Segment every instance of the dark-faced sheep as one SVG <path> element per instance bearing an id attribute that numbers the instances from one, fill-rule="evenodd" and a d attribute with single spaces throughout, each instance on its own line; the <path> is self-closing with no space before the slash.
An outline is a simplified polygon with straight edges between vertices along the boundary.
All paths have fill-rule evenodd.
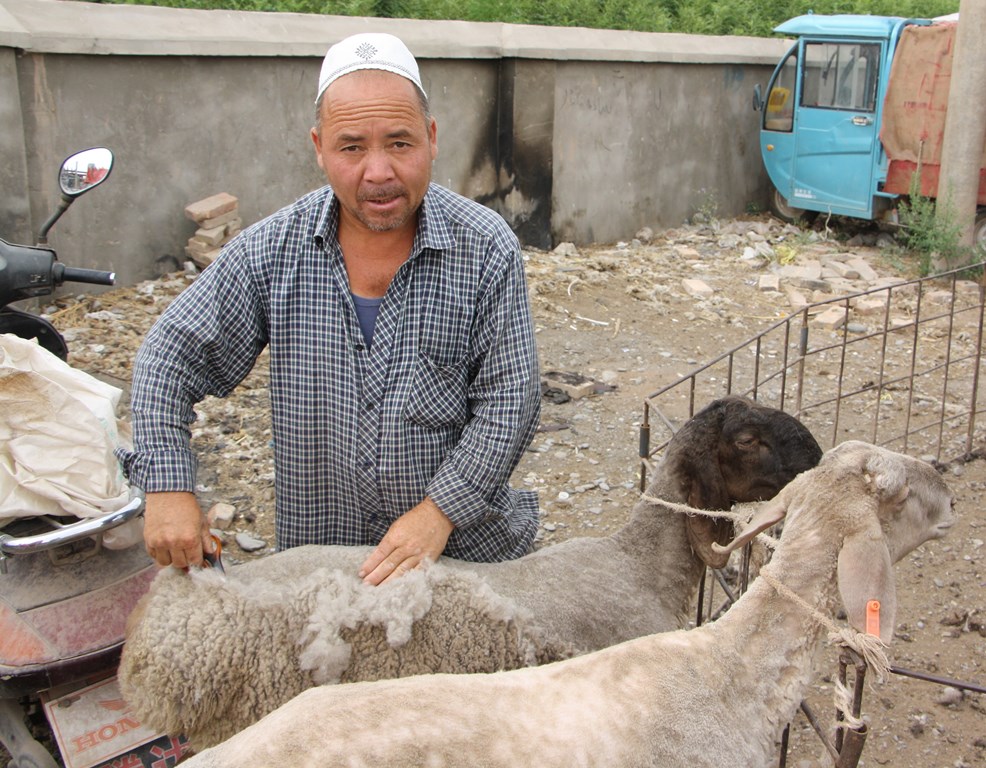
<path id="1" fill-rule="evenodd" d="M 538 550 L 518 560 L 488 564 L 441 559 L 429 568 L 378 588 L 362 584 L 354 575 L 369 549 L 326 546 L 291 549 L 232 569 L 226 581 L 214 573 L 162 572 L 132 621 L 119 672 L 123 692 L 141 721 L 165 732 L 186 734 L 197 748 L 216 743 L 250 724 L 306 688 L 322 683 L 363 681 L 431 672 L 487 672 L 539 664 L 606 647 L 635 637 L 681 628 L 704 566 L 692 548 L 720 563 L 711 543 L 723 535 L 702 518 L 685 516 L 659 500 L 640 500 L 625 527 L 609 537 L 573 539 Z M 816 465 L 822 452 L 806 428 L 790 415 L 733 395 L 714 402 L 690 419 L 669 443 L 649 485 L 646 497 L 722 511 L 733 503 L 770 499 L 797 474 Z"/>
<path id="2" fill-rule="evenodd" d="M 841 596 L 853 628 L 864 631 L 867 601 L 875 599 L 882 605 L 881 637 L 889 641 L 894 628 L 895 600 L 892 563 L 928 539 L 941 537 L 952 523 L 952 494 L 930 464 L 854 441 L 830 451 L 817 468 L 799 476 L 771 502 L 764 503 L 747 530 L 727 550 L 739 545 L 787 515 L 779 547 L 746 594 L 720 620 L 696 629 L 647 636 L 580 657 L 543 666 L 484 675 L 435 675 L 310 689 L 228 741 L 189 759 L 187 768 L 230 768 L 244 764 L 363 768 L 386 765 L 456 768 L 513 768 L 520 765 L 560 768 L 575 766 L 677 768 L 775 765 L 779 733 L 795 714 L 812 676 L 812 661 Z"/>

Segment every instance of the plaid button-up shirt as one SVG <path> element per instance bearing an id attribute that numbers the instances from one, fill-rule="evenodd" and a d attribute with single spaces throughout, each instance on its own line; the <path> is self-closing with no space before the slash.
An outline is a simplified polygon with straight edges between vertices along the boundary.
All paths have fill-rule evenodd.
<path id="1" fill-rule="evenodd" d="M 132 402 L 135 451 L 123 458 L 132 483 L 148 492 L 194 490 L 196 463 L 188 442 L 194 404 L 207 395 L 225 396 L 248 374 L 261 351 L 269 346 L 276 499 L 276 536 L 280 549 L 306 544 L 376 544 L 396 518 L 430 495 L 455 526 L 444 553 L 452 557 L 491 561 L 516 557 L 528 551 L 539 523 L 536 493 L 509 488 L 508 479 L 536 431 L 540 409 L 540 382 L 532 318 L 519 242 L 500 217 L 483 206 L 432 183 L 425 197 L 410 258 L 398 269 L 380 309 L 371 347 L 361 334 L 336 233 L 338 204 L 327 186 L 245 230 L 161 316 L 144 341 L 135 360 Z"/>

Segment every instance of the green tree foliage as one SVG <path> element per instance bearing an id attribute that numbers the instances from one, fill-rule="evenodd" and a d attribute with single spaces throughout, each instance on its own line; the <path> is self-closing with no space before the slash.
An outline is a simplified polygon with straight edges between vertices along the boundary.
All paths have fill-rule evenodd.
<path id="1" fill-rule="evenodd" d="M 395 18 L 445 19 L 559 26 L 572 26 L 657 32 L 676 32 L 696 34 L 770 36 L 774 27 L 787 19 L 809 12 L 824 14 L 844 13 L 922 17 L 933 17 L 958 11 L 959 0 L 95 0 L 100 1 L 204 9 L 224 9 L 254 11 L 273 11 Z"/>

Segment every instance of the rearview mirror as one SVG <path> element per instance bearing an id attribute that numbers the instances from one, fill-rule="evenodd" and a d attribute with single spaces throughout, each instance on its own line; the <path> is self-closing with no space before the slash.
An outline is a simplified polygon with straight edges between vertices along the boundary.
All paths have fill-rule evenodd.
<path id="1" fill-rule="evenodd" d="M 752 105 L 754 111 L 761 111 L 763 105 L 762 92 L 760 84 L 756 84 L 754 88 L 753 98 Z"/>
<path id="2" fill-rule="evenodd" d="M 113 159 L 113 154 L 108 148 L 96 147 L 73 154 L 64 161 L 59 172 L 59 185 L 64 195 L 75 197 L 102 183 L 108 176 L 112 167 Z"/>

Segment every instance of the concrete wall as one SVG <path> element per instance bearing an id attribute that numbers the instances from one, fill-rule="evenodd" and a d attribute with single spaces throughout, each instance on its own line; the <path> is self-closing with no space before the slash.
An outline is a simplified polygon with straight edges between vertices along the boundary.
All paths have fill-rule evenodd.
<path id="1" fill-rule="evenodd" d="M 27 243 L 58 201 L 56 168 L 74 150 L 96 145 L 110 146 L 117 159 L 110 179 L 71 208 L 50 233 L 50 243 L 68 264 L 114 270 L 123 285 L 155 276 L 184 262 L 183 245 L 195 228 L 182 214 L 185 204 L 223 190 L 237 196 L 245 223 L 254 222 L 323 183 L 308 135 L 320 60 L 329 44 L 357 31 L 382 30 L 400 35 L 418 58 L 439 126 L 439 156 L 434 168 L 435 180 L 501 211 L 526 244 L 547 248 L 566 240 L 582 243 L 629 239 L 641 226 L 674 226 L 714 198 L 724 216 L 740 213 L 751 203 L 765 204 L 768 188 L 758 151 L 756 114 L 749 108 L 754 83 L 765 81 L 787 45 L 779 40 L 704 37 L 523 26 L 110 6 L 60 0 L 0 0 L 0 210 L 0 237 Z"/>

